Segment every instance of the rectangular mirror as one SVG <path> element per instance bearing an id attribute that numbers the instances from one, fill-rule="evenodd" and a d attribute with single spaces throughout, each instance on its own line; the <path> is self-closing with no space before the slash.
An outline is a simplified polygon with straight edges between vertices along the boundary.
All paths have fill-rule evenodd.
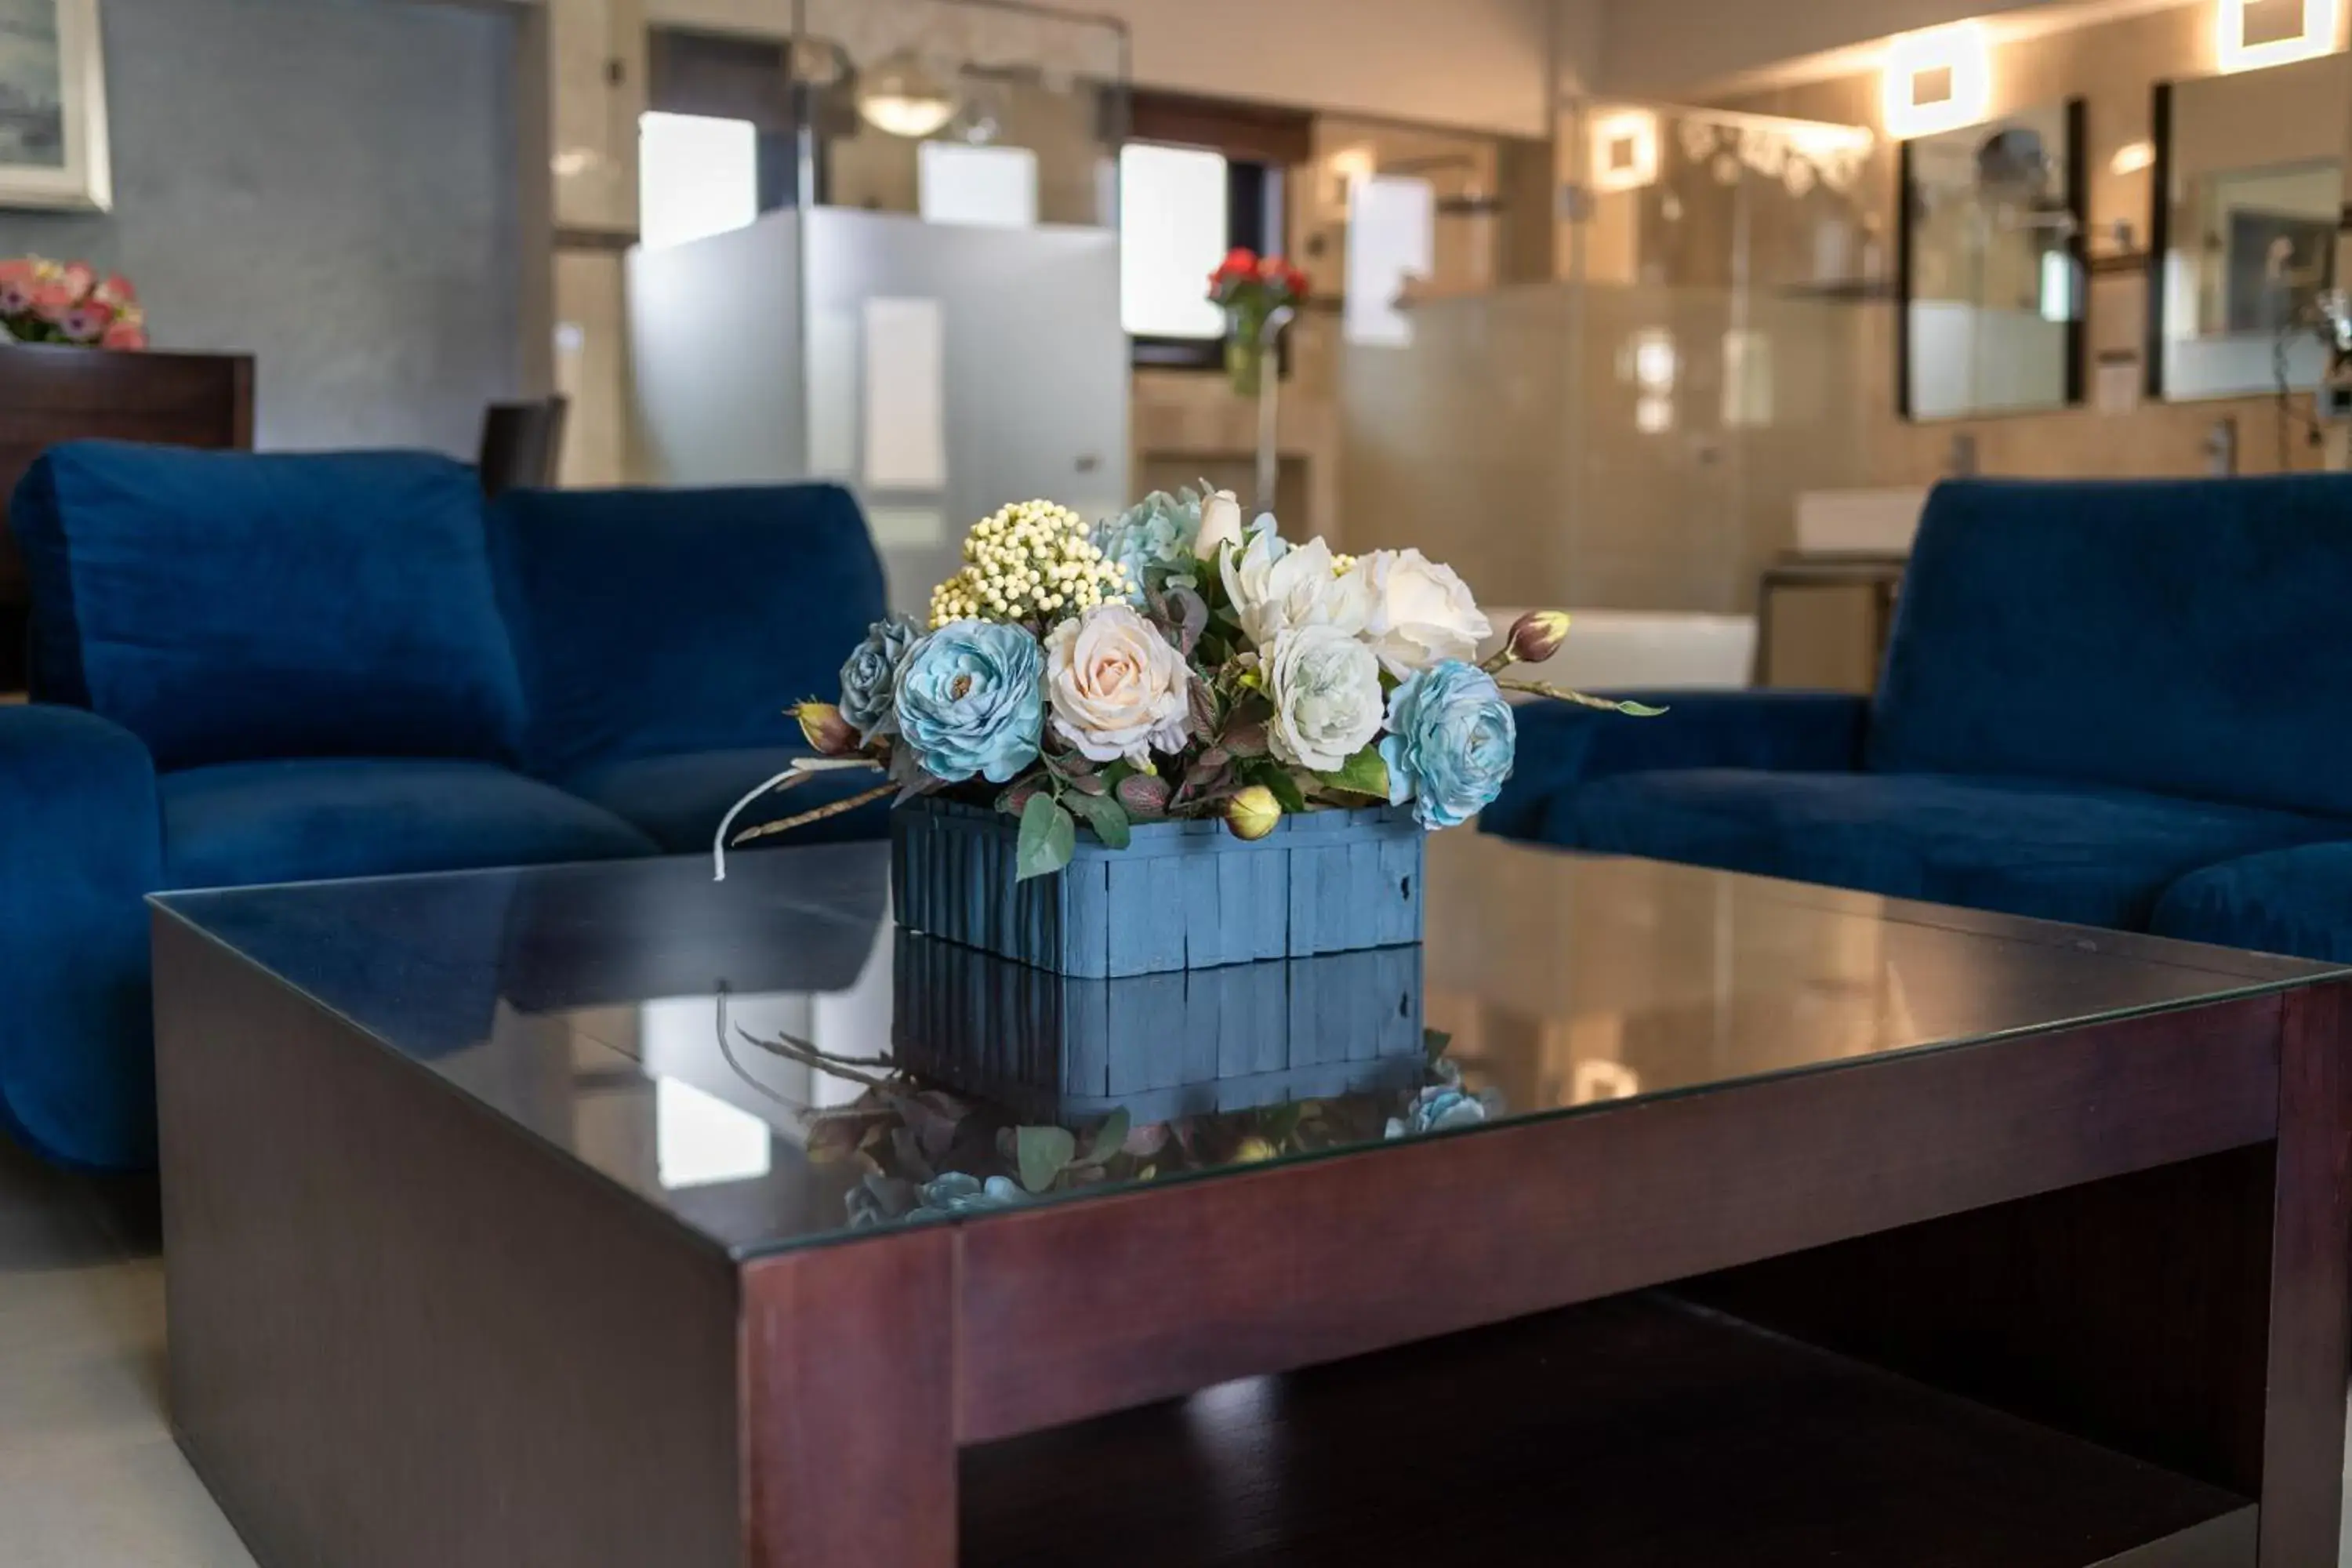
<path id="1" fill-rule="evenodd" d="M 2152 108 L 2158 152 L 2151 247 L 2150 390 L 2168 400 L 2186 400 L 2309 390 L 2318 385 L 2326 363 L 2313 311 L 2317 296 L 2337 283 L 2336 239 L 2345 208 L 2346 144 L 2352 132 L 2352 58 L 2338 54 L 2288 66 L 2158 85 Z"/>
<path id="2" fill-rule="evenodd" d="M 1900 413 L 1910 419 L 1931 420 L 2058 409 L 2083 401 L 2085 366 L 2083 250 L 2085 229 L 2082 100 L 2076 100 L 1903 142 L 1898 237 Z"/>

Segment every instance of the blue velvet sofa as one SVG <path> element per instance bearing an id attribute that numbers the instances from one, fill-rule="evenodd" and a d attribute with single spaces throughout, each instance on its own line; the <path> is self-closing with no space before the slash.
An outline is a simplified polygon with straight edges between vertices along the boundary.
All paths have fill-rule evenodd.
<path id="1" fill-rule="evenodd" d="M 2342 696 L 2352 673 L 2352 477 L 2327 475 L 2200 481 L 1947 483 L 1934 491 L 1923 520 L 1875 698 L 1801 692 L 1647 695 L 1673 711 L 1640 721 L 1551 704 L 1522 710 L 1517 774 L 1483 819 L 1484 830 L 1563 847 L 1663 858 L 1910 898 L 2244 947 L 2352 962 L 2352 739 Z"/>
<path id="2" fill-rule="evenodd" d="M 33 467 L 10 505 L 32 585 L 34 705 L 0 708 L 0 1128 L 53 1160 L 106 1169 L 152 1162 L 153 1118 L 145 895 L 152 891 L 633 857 L 705 850 L 728 806 L 804 751 L 788 704 L 835 691 L 840 662 L 886 604 L 882 570 L 855 501 L 832 486 L 712 491 L 518 492 L 486 505 L 472 469 L 410 452 L 256 457 L 90 442 L 54 447 Z M 748 826 L 864 786 L 853 774 L 776 797 L 742 819 Z M 878 806 L 810 828 L 807 839 L 884 837 Z"/>

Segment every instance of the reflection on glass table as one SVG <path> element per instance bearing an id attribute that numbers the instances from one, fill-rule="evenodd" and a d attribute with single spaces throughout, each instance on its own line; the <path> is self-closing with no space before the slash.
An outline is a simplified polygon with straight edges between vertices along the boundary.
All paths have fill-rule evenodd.
<path id="1" fill-rule="evenodd" d="M 1903 150 L 1903 413 L 1916 420 L 2060 408 L 2082 400 L 2084 351 L 2082 268 L 2084 196 L 2080 158 L 2084 106 L 2076 100 L 1906 142 Z"/>
<path id="2" fill-rule="evenodd" d="M 845 1238 L 881 1219 L 923 1219 L 974 1194 L 1044 1202 L 1544 1118 L 2041 1028 L 2244 994 L 2309 977 L 2314 966 L 1644 862 L 1568 857 L 1457 833 L 1430 845 L 1427 946 L 1126 983 L 1072 983 L 899 935 L 887 910 L 887 846 L 842 846 L 749 855 L 720 886 L 698 858 L 470 873 L 170 897 L 171 911 L 323 1004 L 365 1037 L 741 1257 Z"/>

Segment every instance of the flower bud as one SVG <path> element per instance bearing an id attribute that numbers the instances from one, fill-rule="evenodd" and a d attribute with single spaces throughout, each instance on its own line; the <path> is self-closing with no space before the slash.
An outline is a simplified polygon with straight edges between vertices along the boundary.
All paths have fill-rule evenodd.
<path id="1" fill-rule="evenodd" d="M 1234 1157 L 1235 1163 L 1262 1163 L 1276 1158 L 1276 1151 L 1265 1137 L 1253 1135 L 1244 1138 L 1235 1148 Z"/>
<path id="2" fill-rule="evenodd" d="M 1511 627 L 1506 647 L 1513 662 L 1538 664 L 1548 661 L 1557 654 L 1570 628 L 1570 617 L 1566 612 L 1556 610 L 1538 610 L 1523 615 Z"/>
<path id="3" fill-rule="evenodd" d="M 1215 561 L 1225 543 L 1241 544 L 1244 540 L 1243 518 L 1238 498 L 1230 490 L 1218 490 L 1206 497 L 1202 503 L 1202 520 L 1194 548 L 1195 556 L 1202 561 Z"/>
<path id="4" fill-rule="evenodd" d="M 820 754 L 827 756 L 841 756 L 856 752 L 860 744 L 859 736 L 834 704 L 810 701 L 799 704 L 793 711 L 809 745 Z"/>
<path id="5" fill-rule="evenodd" d="M 1224 822 L 1236 837 L 1247 841 L 1261 840 L 1276 829 L 1283 815 L 1282 807 L 1271 791 L 1264 785 L 1252 785 L 1234 795 L 1227 807 Z"/>

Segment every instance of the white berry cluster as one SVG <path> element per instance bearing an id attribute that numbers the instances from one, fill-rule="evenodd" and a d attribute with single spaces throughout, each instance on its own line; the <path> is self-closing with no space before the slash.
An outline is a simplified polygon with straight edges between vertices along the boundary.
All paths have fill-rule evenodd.
<path id="1" fill-rule="evenodd" d="M 932 591 L 929 622 L 933 630 L 956 620 L 975 619 L 1009 622 L 1054 618 L 1063 612 L 1076 613 L 1129 594 L 1129 585 L 1121 566 L 1105 559 L 1091 539 L 1091 527 L 1076 513 L 1049 501 L 1034 500 L 1007 507 L 972 526 L 962 546 L 965 566 Z"/>

